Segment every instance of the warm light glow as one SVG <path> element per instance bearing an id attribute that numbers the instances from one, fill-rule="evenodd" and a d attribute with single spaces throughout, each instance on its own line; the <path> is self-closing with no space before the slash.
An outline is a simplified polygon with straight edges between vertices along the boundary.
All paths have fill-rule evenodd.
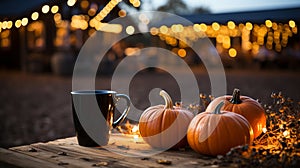
<path id="1" fill-rule="evenodd" d="M 133 6 L 137 8 L 138 7 L 141 5 L 140 1 L 138 0 L 134 3 L 133 2 Z"/>
<path id="2" fill-rule="evenodd" d="M 85 0 L 83 0 L 83 2 L 82 0 L 80 4 L 81 8 L 85 9 L 88 8 L 89 4 L 89 1 Z"/>
<path id="3" fill-rule="evenodd" d="M 54 20 L 56 24 L 62 23 L 61 22 L 61 14 L 60 13 L 56 13 L 54 16 Z"/>
<path id="4" fill-rule="evenodd" d="M 213 30 L 217 31 L 218 30 L 220 29 L 220 25 L 216 22 L 215 22 L 211 24 L 213 25 L 212 26 Z"/>
<path id="5" fill-rule="evenodd" d="M 48 13 L 50 9 L 49 5 L 44 5 L 42 8 L 42 12 L 46 14 L 47 13 Z"/>
<path id="6" fill-rule="evenodd" d="M 130 35 L 134 34 L 135 30 L 136 29 L 132 26 L 128 26 L 126 29 L 126 33 Z"/>
<path id="7" fill-rule="evenodd" d="M 199 32 L 201 31 L 200 26 L 199 24 L 194 24 L 193 27 L 194 31 Z"/>
<path id="8" fill-rule="evenodd" d="M 52 5 L 51 11 L 53 14 L 57 13 L 59 9 L 60 8 L 56 5 L 54 5 L 53 7 Z"/>
<path id="9" fill-rule="evenodd" d="M 168 33 L 168 27 L 164 25 L 159 28 L 159 29 L 161 33 L 166 34 Z"/>
<path id="10" fill-rule="evenodd" d="M 252 23 L 248 22 L 246 24 L 246 29 L 250 31 L 251 29 L 252 31 L 253 27 Z"/>
<path id="11" fill-rule="evenodd" d="M 230 48 L 228 52 L 229 56 L 232 57 L 236 57 L 237 53 L 236 49 L 232 48 Z"/>
<path id="12" fill-rule="evenodd" d="M 132 129 L 132 133 L 137 133 L 139 130 L 139 126 L 138 125 L 134 125 Z"/>
<path id="13" fill-rule="evenodd" d="M 271 28 L 272 26 L 272 21 L 268 20 L 267 21 L 266 19 L 265 24 L 268 28 Z"/>
<path id="14" fill-rule="evenodd" d="M 86 30 L 88 27 L 88 21 L 87 23 L 86 19 L 84 15 L 73 15 L 71 19 L 71 27 L 83 30 Z"/>
<path id="15" fill-rule="evenodd" d="M 94 16 L 96 14 L 96 10 L 93 8 L 92 8 L 88 10 L 88 15 L 90 16 Z"/>
<path id="16" fill-rule="evenodd" d="M 33 12 L 31 16 L 32 21 L 33 20 L 37 20 L 39 16 L 39 13 L 37 12 Z"/>
<path id="17" fill-rule="evenodd" d="M 122 10 L 119 11 L 118 14 L 120 17 L 125 17 L 127 15 L 126 11 L 122 9 Z"/>
<path id="18" fill-rule="evenodd" d="M 291 20 L 289 21 L 289 25 L 292 29 L 293 28 L 296 26 L 295 21 Z"/>
<path id="19" fill-rule="evenodd" d="M 23 18 L 21 21 L 22 26 L 26 26 L 28 23 L 28 18 Z"/>
<path id="20" fill-rule="evenodd" d="M 11 21 L 7 21 L 7 29 L 11 29 L 13 25 L 13 22 Z"/>
<path id="21" fill-rule="evenodd" d="M 77 0 L 68 0 L 67 3 L 67 5 L 71 7 L 72 6 L 74 6 Z"/>
<path id="22" fill-rule="evenodd" d="M 283 136 L 287 138 L 289 137 L 290 133 L 288 130 L 286 130 L 283 132 Z"/>
<path id="23" fill-rule="evenodd" d="M 15 23 L 15 27 L 18 28 L 22 25 L 22 21 L 21 20 L 17 20 Z"/>
<path id="24" fill-rule="evenodd" d="M 204 32 L 207 30 L 207 25 L 203 23 L 201 23 L 200 26 L 200 30 Z"/>
<path id="25" fill-rule="evenodd" d="M 229 21 L 227 24 L 228 28 L 230 29 L 234 29 L 235 27 L 235 23 L 233 21 Z"/>
<path id="26" fill-rule="evenodd" d="M 185 57 L 186 55 L 186 50 L 184 49 L 179 49 L 177 53 L 180 57 Z"/>
<path id="27" fill-rule="evenodd" d="M 267 132 L 267 128 L 265 126 L 263 129 L 262 127 L 262 132 L 265 133 Z"/>
<path id="28" fill-rule="evenodd" d="M 5 22 L 2 22 L 2 29 L 6 29 L 7 27 L 7 21 L 3 21 Z"/>
<path id="29" fill-rule="evenodd" d="M 152 35 L 157 35 L 159 32 L 157 28 L 153 27 L 150 29 L 151 36 Z"/>

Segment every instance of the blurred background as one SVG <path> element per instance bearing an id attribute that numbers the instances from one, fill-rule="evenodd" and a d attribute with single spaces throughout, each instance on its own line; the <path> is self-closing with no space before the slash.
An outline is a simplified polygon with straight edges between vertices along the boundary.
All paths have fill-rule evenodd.
<path id="1" fill-rule="evenodd" d="M 101 62 L 97 62 L 101 68 L 96 76 L 102 79 L 96 81 L 96 89 L 109 89 L 112 74 L 122 59 L 128 56 L 132 56 L 142 48 L 157 46 L 167 49 L 175 54 L 186 62 L 194 72 L 199 84 L 200 93 L 210 95 L 210 82 L 205 67 L 194 51 L 184 42 L 173 37 L 178 34 L 189 41 L 194 41 L 207 36 L 216 49 L 224 65 L 227 81 L 228 95 L 232 92 L 233 88 L 240 88 L 243 94 L 258 99 L 264 104 L 270 103 L 270 93 L 280 91 L 296 101 L 300 101 L 300 36 L 298 30 L 300 19 L 300 1 L 296 0 L 285 1 L 279 0 L 243 0 L 209 0 L 98 0 L 1 0 L 0 6 L 0 147 L 8 147 L 61 138 L 75 135 L 73 127 L 70 92 L 72 88 L 72 71 L 78 54 L 85 41 L 96 31 L 101 31 L 105 33 L 104 42 L 114 34 L 124 31 L 130 36 L 113 45 Z M 153 88 L 159 87 L 169 91 L 172 97 L 177 101 L 179 95 L 174 92 L 178 87 L 173 79 L 168 73 L 155 69 L 147 69 L 137 74 L 132 80 L 130 94 L 133 104 L 140 109 L 144 109 L 149 106 L 148 93 Z M 160 11 L 173 13 L 191 21 L 193 25 L 184 25 L 178 24 L 170 25 L 165 22 L 160 25 L 152 26 L 151 19 L 144 15 L 140 15 L 137 27 L 132 26 L 122 27 L 122 25 L 107 23 L 115 18 L 123 17 L 136 12 L 149 10 Z M 143 29 L 150 33 L 134 34 L 137 29 Z M 157 81 L 154 86 L 152 80 Z"/>

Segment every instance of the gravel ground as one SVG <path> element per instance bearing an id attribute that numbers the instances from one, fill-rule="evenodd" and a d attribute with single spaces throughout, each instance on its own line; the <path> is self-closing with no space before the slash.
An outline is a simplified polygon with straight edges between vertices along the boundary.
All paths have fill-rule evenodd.
<path id="1" fill-rule="evenodd" d="M 15 146 L 37 142 L 42 142 L 64 137 L 75 136 L 74 132 L 71 109 L 71 100 L 70 95 L 72 80 L 70 76 L 67 77 L 57 76 L 50 73 L 27 73 L 15 71 L 0 70 L 0 130 L 1 134 L 0 139 L 0 147 L 8 147 Z M 300 102 L 300 92 L 299 88 L 300 84 L 300 72 L 272 70 L 226 70 L 227 85 L 228 93 L 232 92 L 235 87 L 241 88 L 242 94 L 250 96 L 256 99 L 260 99 L 262 103 L 267 103 L 271 101 L 269 97 L 272 92 L 281 92 Z M 144 98 L 152 88 L 160 87 L 170 92 L 174 89 L 178 89 L 177 85 L 171 84 L 173 79 L 169 76 L 165 75 L 160 72 L 142 72 L 132 79 L 130 86 L 130 96 L 134 105 L 141 109 L 146 108 L 149 104 L 148 99 Z M 209 94 L 210 90 L 210 85 L 208 76 L 205 72 L 195 69 L 195 72 L 199 85 L 200 92 Z M 103 77 L 101 80 L 96 82 L 97 88 L 109 88 L 110 77 Z"/>

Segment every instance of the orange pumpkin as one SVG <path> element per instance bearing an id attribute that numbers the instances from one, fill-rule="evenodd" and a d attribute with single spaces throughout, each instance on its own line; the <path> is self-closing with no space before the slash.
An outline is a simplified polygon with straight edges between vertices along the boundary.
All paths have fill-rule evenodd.
<path id="1" fill-rule="evenodd" d="M 242 116 L 238 114 L 230 112 L 220 110 L 224 103 L 222 101 L 213 111 L 209 111 L 201 113 L 195 116 L 192 120 L 188 128 L 187 137 L 188 142 L 191 148 L 197 152 L 202 154 L 215 156 L 218 155 L 224 155 L 233 147 L 246 144 L 251 144 L 253 140 L 253 131 L 248 121 Z"/>
<path id="2" fill-rule="evenodd" d="M 150 145 L 155 148 L 160 148 L 167 149 L 171 148 L 175 149 L 177 148 L 184 147 L 188 144 L 186 138 L 186 133 L 188 126 L 190 122 L 194 116 L 193 113 L 185 109 L 180 106 L 174 106 L 171 98 L 166 92 L 162 90 L 160 94 L 164 99 L 166 105 L 158 105 L 147 108 L 142 114 L 139 121 L 139 130 L 141 135 L 145 141 Z"/>
<path id="3" fill-rule="evenodd" d="M 211 111 L 222 101 L 226 102 L 225 103 L 221 110 L 229 111 L 240 114 L 246 118 L 248 120 L 252 127 L 254 134 L 254 138 L 258 137 L 262 132 L 263 128 L 267 127 L 266 126 L 266 117 L 264 109 L 260 104 L 259 102 L 249 97 L 240 95 L 240 90 L 238 89 L 234 89 L 232 96 L 226 95 L 227 96 L 222 96 L 215 99 L 209 104 L 206 110 L 207 111 Z"/>

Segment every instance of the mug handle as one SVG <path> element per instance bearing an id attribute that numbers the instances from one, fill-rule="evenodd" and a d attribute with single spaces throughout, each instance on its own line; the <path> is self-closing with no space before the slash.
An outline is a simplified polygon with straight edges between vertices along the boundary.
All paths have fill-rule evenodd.
<path id="1" fill-rule="evenodd" d="M 127 117 L 130 107 L 130 102 L 131 102 L 129 97 L 127 95 L 123 94 L 116 94 L 117 102 L 120 98 L 124 98 L 125 99 L 127 104 L 126 106 L 127 106 L 120 117 L 115 121 L 114 121 L 112 125 L 114 129 L 117 125 L 118 125 Z"/>

